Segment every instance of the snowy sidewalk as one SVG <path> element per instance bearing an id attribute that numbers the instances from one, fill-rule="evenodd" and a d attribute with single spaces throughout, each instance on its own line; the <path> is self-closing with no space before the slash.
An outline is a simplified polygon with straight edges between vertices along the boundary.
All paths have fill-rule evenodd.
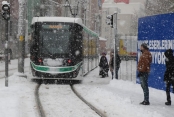
<path id="1" fill-rule="evenodd" d="M 156 90 L 157 89 L 150 88 L 150 101 L 151 105 L 147 106 L 139 105 L 139 103 L 143 101 L 143 93 L 141 88 L 139 84 L 135 84 L 131 82 L 127 81 L 117 80 L 112 80 L 109 78 L 105 78 L 103 79 L 98 77 L 98 69 L 96 69 L 84 79 L 83 84 L 76 85 L 75 87 L 87 101 L 91 103 L 96 107 L 105 113 L 109 117 L 173 117 L 174 115 L 174 103 L 170 106 L 165 106 L 164 103 L 166 100 L 166 95 L 164 91 Z M 173 102 L 174 100 L 174 95 L 172 94 L 171 93 L 172 99 Z"/>
<path id="2" fill-rule="evenodd" d="M 9 87 L 5 87 L 5 79 L 0 79 L 0 117 L 38 117 L 38 114 L 36 106 L 34 93 L 35 89 L 36 83 L 34 83 L 30 81 L 25 78 L 20 77 L 20 78 L 16 75 L 12 75 L 14 76 L 9 77 Z"/>
<path id="3" fill-rule="evenodd" d="M 12 69 L 14 69 L 18 67 L 18 59 L 14 59 L 16 60 L 11 60 L 11 64 L 9 64 L 9 70 Z M 4 71 L 5 69 L 5 62 L 3 61 L 4 62 L 0 62 L 0 72 Z M 28 64 L 30 60 L 31 59 L 27 58 L 25 60 L 25 67 L 28 67 L 30 65 Z"/>

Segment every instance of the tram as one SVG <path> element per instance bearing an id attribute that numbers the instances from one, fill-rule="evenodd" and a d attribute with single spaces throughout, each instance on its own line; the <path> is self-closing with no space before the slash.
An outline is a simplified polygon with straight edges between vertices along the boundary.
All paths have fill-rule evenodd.
<path id="1" fill-rule="evenodd" d="M 98 48 L 99 38 L 97 34 L 83 25 L 82 21 L 83 20 L 79 18 L 57 17 L 34 17 L 32 20 L 31 28 L 32 30 L 31 34 L 30 55 L 30 62 L 31 74 L 33 79 L 57 79 L 78 80 L 82 80 L 84 75 L 88 74 L 91 70 L 96 68 L 98 66 L 99 58 Z"/>

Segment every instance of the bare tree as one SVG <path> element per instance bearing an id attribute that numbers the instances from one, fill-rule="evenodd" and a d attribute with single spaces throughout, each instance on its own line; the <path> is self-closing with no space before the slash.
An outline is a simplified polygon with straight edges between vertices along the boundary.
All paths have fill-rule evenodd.
<path id="1" fill-rule="evenodd" d="M 147 4 L 146 5 L 146 14 L 149 15 L 153 15 L 166 13 L 170 13 L 174 12 L 174 0 L 155 0 L 151 1 L 153 0 L 148 0 Z"/>

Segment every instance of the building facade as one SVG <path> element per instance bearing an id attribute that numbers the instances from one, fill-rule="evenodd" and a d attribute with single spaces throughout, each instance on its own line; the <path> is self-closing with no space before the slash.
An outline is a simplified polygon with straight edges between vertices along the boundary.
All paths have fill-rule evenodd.
<path id="1" fill-rule="evenodd" d="M 107 15 L 112 15 L 118 9 L 120 9 L 120 13 L 118 15 L 117 25 L 117 29 L 118 37 L 125 36 L 136 36 L 137 34 L 137 29 L 133 26 L 136 25 L 138 21 L 134 18 L 144 11 L 145 7 L 145 0 L 128 0 L 130 1 L 125 0 L 105 0 L 103 1 L 102 10 L 102 32 L 101 38 L 102 37 L 106 39 L 107 39 L 107 50 L 113 49 L 114 47 L 114 33 L 112 28 L 106 24 L 106 19 Z M 123 1 L 125 2 L 120 2 L 117 1 Z M 118 2 L 119 3 L 116 3 L 116 1 Z"/>

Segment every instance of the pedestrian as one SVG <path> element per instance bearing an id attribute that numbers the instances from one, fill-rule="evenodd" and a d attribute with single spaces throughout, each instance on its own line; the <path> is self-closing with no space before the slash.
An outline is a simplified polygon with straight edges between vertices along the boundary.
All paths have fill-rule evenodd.
<path id="1" fill-rule="evenodd" d="M 107 58 L 106 57 L 106 53 L 102 53 L 102 57 L 101 57 L 99 65 L 100 69 L 99 75 L 103 76 L 101 77 L 104 78 L 107 76 L 108 76 L 109 67 Z"/>
<path id="2" fill-rule="evenodd" d="M 138 71 L 138 76 L 140 80 L 141 86 L 143 90 L 144 94 L 144 101 L 139 104 L 146 105 L 150 105 L 149 98 L 149 93 L 148 82 L 148 78 L 150 70 L 150 66 L 152 61 L 152 56 L 150 52 L 149 53 L 149 49 L 146 43 L 144 43 L 141 45 L 141 49 L 142 55 L 140 57 L 138 64 L 138 69 L 137 67 Z"/>
<path id="3" fill-rule="evenodd" d="M 166 88 L 167 102 L 166 101 L 165 105 L 171 105 L 171 101 L 170 90 L 172 84 L 173 88 L 173 94 L 174 92 L 174 61 L 173 50 L 171 49 L 169 49 L 165 51 L 165 53 L 166 61 L 165 59 L 166 65 L 166 70 L 164 76 L 164 81 L 166 84 Z"/>
<path id="4" fill-rule="evenodd" d="M 112 76 L 112 80 L 113 79 L 114 73 L 114 67 L 115 69 L 114 64 L 114 53 L 115 52 L 111 51 L 110 56 L 110 60 L 109 65 Z M 118 78 L 118 73 L 120 66 L 121 60 L 119 55 L 117 53 L 116 64 L 116 75 L 115 76 L 117 80 Z"/>

